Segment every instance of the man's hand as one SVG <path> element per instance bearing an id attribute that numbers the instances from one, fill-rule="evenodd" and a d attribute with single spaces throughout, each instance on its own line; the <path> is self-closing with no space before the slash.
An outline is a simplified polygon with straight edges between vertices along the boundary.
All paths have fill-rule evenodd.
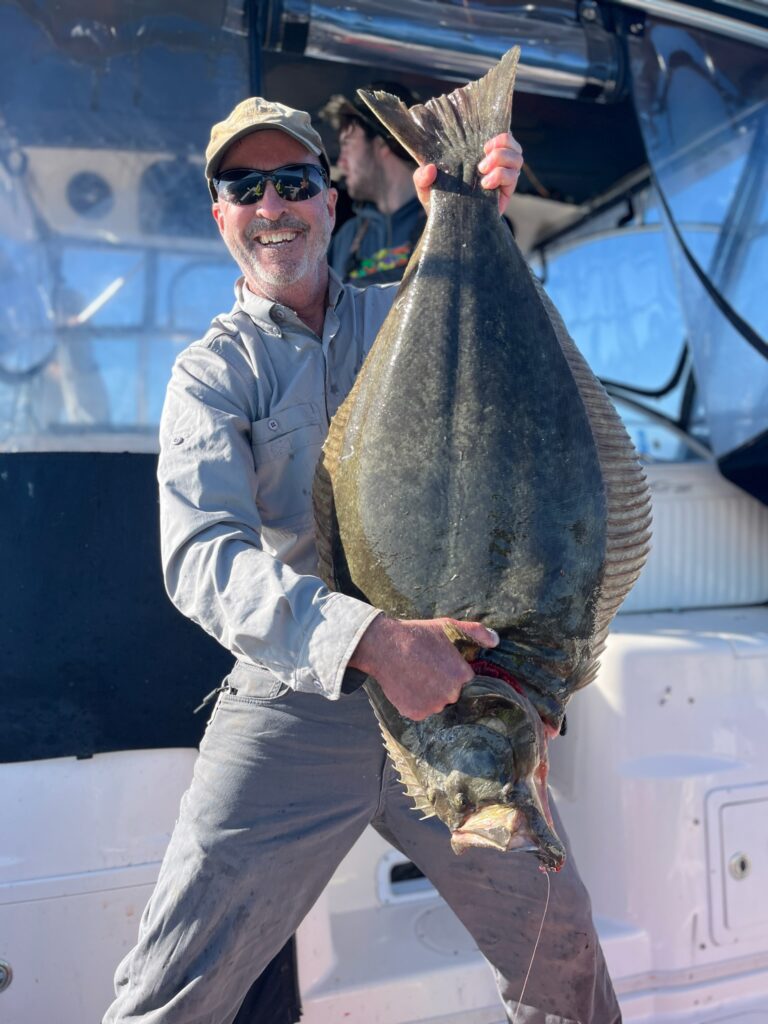
<path id="1" fill-rule="evenodd" d="M 415 720 L 422 720 L 457 700 L 464 685 L 474 678 L 473 670 L 443 632 L 443 623 L 452 622 L 484 647 L 494 647 L 498 642 L 497 634 L 478 623 L 444 619 L 426 620 L 396 620 L 380 614 L 366 630 L 348 664 L 374 677 L 385 695 L 401 714 Z"/>
<path id="2" fill-rule="evenodd" d="M 483 176 L 480 183 L 483 188 L 489 190 L 497 189 L 500 215 L 506 211 L 511 196 L 516 189 L 523 163 L 522 149 L 511 133 L 503 133 L 485 143 L 484 150 L 486 155 L 478 164 L 478 170 Z M 424 209 L 428 211 L 430 188 L 437 176 L 436 164 L 427 164 L 418 168 L 414 173 L 413 178 L 418 197 Z"/>

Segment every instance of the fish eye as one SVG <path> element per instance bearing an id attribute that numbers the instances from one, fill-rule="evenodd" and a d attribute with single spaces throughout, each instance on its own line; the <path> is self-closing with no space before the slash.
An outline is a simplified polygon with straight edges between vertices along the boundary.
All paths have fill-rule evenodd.
<path id="1" fill-rule="evenodd" d="M 451 796 L 451 804 L 455 810 L 462 813 L 470 809 L 471 805 L 471 802 L 467 794 L 462 791 L 458 791 Z"/>

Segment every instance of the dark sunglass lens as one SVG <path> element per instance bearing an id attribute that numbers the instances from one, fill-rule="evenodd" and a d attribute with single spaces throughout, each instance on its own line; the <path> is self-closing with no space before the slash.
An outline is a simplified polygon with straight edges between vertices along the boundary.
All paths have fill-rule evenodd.
<path id="1" fill-rule="evenodd" d="M 262 198 L 265 190 L 266 181 L 265 176 L 259 173 L 252 173 L 237 183 L 237 202 L 244 204 L 251 204 Z"/>
<path id="2" fill-rule="evenodd" d="M 314 197 L 320 191 L 311 165 L 303 166 L 298 165 L 279 169 L 276 173 L 276 187 L 279 195 L 288 201 L 299 201 Z"/>
<path id="3" fill-rule="evenodd" d="M 244 205 L 251 204 L 259 200 L 263 195 L 265 187 L 265 176 L 259 172 L 253 172 L 230 179 L 224 178 L 219 179 L 218 190 L 220 195 L 226 200 L 235 204 Z"/>
<path id="4" fill-rule="evenodd" d="M 254 170 L 225 172 L 220 178 L 214 181 L 218 194 L 227 201 L 240 205 L 250 205 L 261 199 L 264 194 L 267 180 L 272 182 L 279 197 L 289 202 L 301 201 L 315 197 L 321 192 L 326 183 L 325 177 L 320 167 L 315 165 L 287 165 L 270 172 Z"/>

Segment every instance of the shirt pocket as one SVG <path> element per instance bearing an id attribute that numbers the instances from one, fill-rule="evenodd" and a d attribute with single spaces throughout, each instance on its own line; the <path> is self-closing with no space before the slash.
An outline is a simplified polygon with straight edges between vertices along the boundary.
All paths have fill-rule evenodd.
<path id="1" fill-rule="evenodd" d="M 252 448 L 257 481 L 257 503 L 264 525 L 280 527 L 305 525 L 312 521 L 312 484 L 316 465 L 325 437 L 325 431 L 319 410 L 312 402 L 277 410 L 268 417 L 251 423 Z"/>

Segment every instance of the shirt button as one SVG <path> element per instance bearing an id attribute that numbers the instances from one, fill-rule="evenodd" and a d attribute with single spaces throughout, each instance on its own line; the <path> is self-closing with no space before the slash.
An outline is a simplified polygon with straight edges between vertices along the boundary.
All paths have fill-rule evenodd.
<path id="1" fill-rule="evenodd" d="M 177 435 L 172 437 L 172 444 L 175 446 L 181 445 L 184 441 L 184 437 L 180 435 Z"/>
<path id="2" fill-rule="evenodd" d="M 268 428 L 273 431 L 277 430 L 279 426 L 278 421 L 273 418 L 268 421 Z"/>
<path id="3" fill-rule="evenodd" d="M 282 309 L 277 308 L 272 311 L 272 315 L 273 319 L 277 321 L 281 321 L 285 319 L 285 314 Z"/>

